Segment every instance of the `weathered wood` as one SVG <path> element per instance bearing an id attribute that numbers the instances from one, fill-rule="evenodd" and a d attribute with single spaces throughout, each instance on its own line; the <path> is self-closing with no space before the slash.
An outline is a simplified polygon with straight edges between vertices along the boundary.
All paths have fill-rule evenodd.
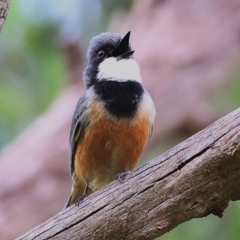
<path id="1" fill-rule="evenodd" d="M 240 108 L 239 108 L 192 137 L 131 173 L 123 184 L 115 182 L 86 198 L 78 208 L 74 206 L 61 212 L 46 222 L 22 236 L 18 240 L 37 239 L 152 239 L 165 233 L 180 224 L 191 219 L 205 216 L 212 213 L 221 217 L 225 208 L 230 200 L 240 200 Z"/>
<path id="2" fill-rule="evenodd" d="M 170 1 L 154 0 L 139 0 L 134 2 L 133 8 L 130 14 L 119 19 L 111 31 L 123 33 L 131 29 L 131 44 L 136 51 L 134 56 L 140 65 L 144 85 L 152 96 L 156 105 L 157 115 L 152 136 L 148 144 L 148 149 L 161 142 L 184 126 L 190 126 L 195 131 L 203 128 L 216 118 L 216 112 L 205 103 L 211 94 L 217 92 L 217 88 L 227 83 L 235 68 L 239 66 L 240 58 L 240 43 L 239 39 L 240 25 L 240 9 L 239 0 L 212 0 L 204 1 L 174 0 Z M 57 213 L 63 206 L 70 192 L 71 184 L 67 158 L 70 123 L 75 105 L 83 90 L 83 87 L 70 86 L 58 97 L 45 113 L 40 116 L 11 143 L 0 153 L 0 182 L 3 183 L 0 189 L 0 207 L 1 217 L 0 238 L 9 240 L 18 236 Z M 81 56 L 76 58 L 70 54 L 76 54 L 76 45 L 64 47 L 66 55 L 72 60 L 68 61 L 69 71 L 69 79 L 77 79 L 82 82 Z"/>
<path id="3" fill-rule="evenodd" d="M 1 32 L 3 25 L 6 19 L 9 7 L 9 5 L 11 1 L 12 0 L 0 0 L 0 32 Z"/>

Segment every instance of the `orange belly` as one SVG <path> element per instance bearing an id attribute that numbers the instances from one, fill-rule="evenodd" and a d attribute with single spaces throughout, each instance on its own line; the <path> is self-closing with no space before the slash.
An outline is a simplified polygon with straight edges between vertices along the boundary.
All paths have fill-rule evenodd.
<path id="1" fill-rule="evenodd" d="M 148 139 L 151 126 L 148 116 L 141 114 L 137 114 L 134 118 L 119 120 L 111 118 L 105 110 L 101 111 L 102 115 L 99 115 L 99 111 L 95 111 L 100 107 L 95 105 L 91 107 L 91 122 L 82 141 L 80 143 L 77 148 L 75 156 L 75 169 L 76 175 L 86 183 L 89 183 L 89 187 L 94 191 L 114 180 L 115 180 L 117 174 L 127 170 L 133 170 L 139 159 L 144 149 Z"/>

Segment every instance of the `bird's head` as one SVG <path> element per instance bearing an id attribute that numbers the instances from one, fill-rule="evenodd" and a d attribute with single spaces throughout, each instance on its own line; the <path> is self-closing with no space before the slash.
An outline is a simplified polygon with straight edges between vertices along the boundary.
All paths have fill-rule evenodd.
<path id="1" fill-rule="evenodd" d="M 93 85 L 99 81 L 117 81 L 121 82 L 128 81 L 134 81 L 141 82 L 141 79 L 138 65 L 136 61 L 132 58 L 134 52 L 131 48 L 129 41 L 130 35 L 129 31 L 123 38 L 120 34 L 107 32 L 108 33 L 103 33 L 93 38 L 90 42 L 87 54 L 88 64 L 84 72 L 84 76 L 85 86 L 88 88 Z"/>

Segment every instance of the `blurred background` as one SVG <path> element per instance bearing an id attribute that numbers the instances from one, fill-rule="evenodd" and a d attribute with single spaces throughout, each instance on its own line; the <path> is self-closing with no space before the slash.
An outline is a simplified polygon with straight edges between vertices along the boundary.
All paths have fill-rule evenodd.
<path id="1" fill-rule="evenodd" d="M 62 210 L 70 190 L 71 184 L 67 154 L 71 118 L 78 98 L 83 93 L 82 72 L 86 63 L 85 55 L 90 38 L 104 31 L 111 31 L 123 34 L 130 30 L 132 47 L 136 50 L 135 57 L 140 64 L 144 85 L 152 96 L 157 107 L 157 116 L 153 135 L 139 165 L 167 150 L 239 106 L 240 102 L 240 43 L 239 39 L 240 27 L 240 4 L 234 0 L 183 1 L 158 0 L 140 1 L 126 0 L 103 0 L 99 1 L 69 0 L 36 1 L 18 0 L 11 3 L 7 18 L 0 36 L 0 209 L 0 239 L 15 238 Z M 212 215 L 201 219 L 194 219 L 181 225 L 160 239 L 166 240 L 184 239 L 189 240 L 238 240 L 240 235 L 240 204 L 232 201 L 221 220 Z"/>

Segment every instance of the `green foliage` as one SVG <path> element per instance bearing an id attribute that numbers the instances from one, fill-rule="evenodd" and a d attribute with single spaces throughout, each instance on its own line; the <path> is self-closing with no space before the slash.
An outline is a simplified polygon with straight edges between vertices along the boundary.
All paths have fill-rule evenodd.
<path id="1" fill-rule="evenodd" d="M 168 233 L 157 239 L 166 240 L 225 240 L 239 240 L 240 232 L 239 222 L 239 218 L 240 204 L 231 202 L 224 215 L 222 219 L 220 219 L 213 215 L 208 216 L 204 218 L 198 219 L 193 219 L 188 222 L 182 224 L 173 230 Z"/>
<path id="2" fill-rule="evenodd" d="M 56 26 L 46 26 L 28 21 L 19 11 L 19 2 L 14 1 L 11 5 L 7 20 L 2 31 L 0 41 L 0 133 L 0 147 L 10 140 L 36 116 L 46 108 L 64 86 L 66 77 L 64 61 L 61 51 L 60 52 L 56 36 Z"/>
<path id="3" fill-rule="evenodd" d="M 128 1 L 107 0 L 97 1 L 73 0 L 69 1 L 61 0 L 55 0 L 51 1 L 45 0 L 40 1 L 36 0 L 20 0 L 16 1 L 12 1 L 6 22 L 0 36 L 0 143 L 0 148 L 9 141 L 13 139 L 16 134 L 30 123 L 39 113 L 43 112 L 67 83 L 64 57 L 59 42 L 65 37 L 80 38 L 85 48 L 88 43 L 90 37 L 106 30 L 112 13 L 117 10 L 120 9 L 125 11 L 131 7 L 132 0 Z"/>
<path id="4" fill-rule="evenodd" d="M 222 111 L 228 112 L 233 111 L 233 110 L 238 108 L 240 104 L 240 96 L 239 92 L 240 86 L 240 68 L 238 68 L 233 74 L 228 83 L 218 91 L 216 91 L 216 93 L 209 97 L 209 101 L 214 108 L 219 112 L 224 112 Z"/>

